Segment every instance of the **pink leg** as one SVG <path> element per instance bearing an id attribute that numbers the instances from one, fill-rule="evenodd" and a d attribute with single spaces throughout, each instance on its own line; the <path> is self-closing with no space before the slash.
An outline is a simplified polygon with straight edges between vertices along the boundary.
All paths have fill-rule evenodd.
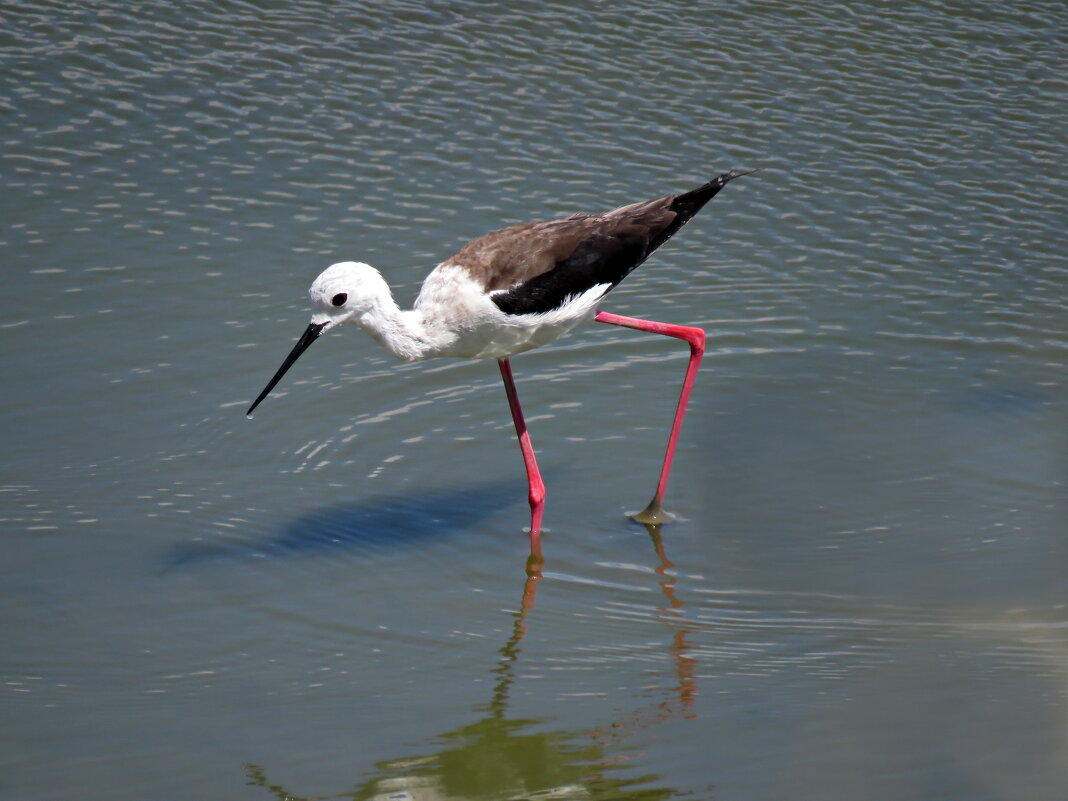
<path id="1" fill-rule="evenodd" d="M 671 469 L 674 453 L 689 397 L 704 351 L 706 336 L 704 330 L 694 327 L 667 324 L 616 315 L 599 311 L 595 317 L 596 321 L 674 337 L 688 341 L 690 348 L 690 356 L 677 406 L 655 495 L 645 510 L 635 515 L 634 519 L 643 523 L 656 524 L 669 521 L 673 517 L 663 509 L 662 503 Z"/>
<path id="2" fill-rule="evenodd" d="M 541 523 L 545 494 L 545 487 L 540 474 L 524 419 L 508 359 L 501 359 L 499 364 L 519 442 L 527 474 L 529 491 L 528 498 L 531 510 L 531 523 L 530 536 L 532 557 L 540 557 L 540 543 Z"/>

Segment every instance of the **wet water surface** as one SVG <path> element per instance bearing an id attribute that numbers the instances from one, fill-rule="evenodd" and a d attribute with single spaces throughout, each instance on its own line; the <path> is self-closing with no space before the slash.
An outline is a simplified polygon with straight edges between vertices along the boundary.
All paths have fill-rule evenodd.
<path id="1" fill-rule="evenodd" d="M 921 3 L 359 3 L 16 3 L 0 28 L 2 330 L 6 371 L 0 553 L 3 628 L 0 799 L 340 798 L 453 799 L 1064 798 L 1066 794 L 1068 357 L 1065 6 L 1057 1 L 970 5 L 932 0 Z M 304 289 L 325 265 L 350 258 L 376 264 L 406 306 L 426 272 L 470 238 L 509 223 L 603 209 L 690 188 L 732 167 L 764 169 L 735 182 L 606 300 L 606 311 L 705 327 L 710 335 L 666 501 L 679 520 L 651 530 L 627 520 L 651 495 L 687 353 L 678 341 L 596 324 L 512 362 L 548 488 L 543 576 L 527 577 L 525 477 L 497 368 L 491 361 L 396 364 L 356 328 L 324 336 L 248 422 L 243 412 L 308 323 Z"/>

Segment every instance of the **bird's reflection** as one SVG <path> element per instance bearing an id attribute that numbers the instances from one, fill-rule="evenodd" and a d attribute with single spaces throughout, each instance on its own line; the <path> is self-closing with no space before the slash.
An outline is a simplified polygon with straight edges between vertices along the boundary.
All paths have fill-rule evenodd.
<path id="1" fill-rule="evenodd" d="M 436 737 L 440 747 L 431 754 L 377 762 L 374 776 L 360 786 L 332 797 L 366 801 L 425 801 L 501 799 L 558 799 L 660 801 L 676 795 L 674 789 L 654 785 L 659 777 L 648 773 L 637 778 L 614 775 L 626 759 L 612 755 L 611 745 L 642 728 L 675 718 L 690 716 L 697 693 L 694 659 L 687 655 L 689 628 L 681 616 L 683 608 L 659 525 L 646 525 L 660 564 L 656 569 L 665 604 L 657 608 L 661 619 L 671 632 L 667 646 L 674 668 L 673 686 L 660 699 L 602 727 L 586 733 L 541 730 L 542 720 L 508 717 L 509 693 L 516 678 L 515 671 L 535 608 L 543 561 L 539 546 L 530 554 L 518 612 L 514 612 L 509 637 L 498 650 L 498 658 L 490 671 L 496 678 L 489 702 L 475 710 L 483 716 L 474 722 Z M 263 787 L 281 801 L 312 801 L 269 781 L 264 768 L 250 763 L 245 767 L 250 784 Z"/>
<path id="2" fill-rule="evenodd" d="M 620 741 L 642 728 L 672 719 L 694 717 L 693 707 L 697 694 L 696 670 L 697 660 L 688 654 L 691 647 L 687 639 L 694 627 L 681 615 L 685 604 L 677 595 L 677 580 L 673 572 L 674 565 L 667 556 L 660 524 L 645 524 L 660 563 L 654 570 L 659 578 L 659 585 L 667 604 L 658 608 L 660 618 L 672 633 L 668 649 L 674 670 L 673 685 L 665 690 L 660 700 L 634 710 L 625 719 L 615 721 L 609 726 L 600 728 L 591 733 L 594 739 L 603 744 Z"/>

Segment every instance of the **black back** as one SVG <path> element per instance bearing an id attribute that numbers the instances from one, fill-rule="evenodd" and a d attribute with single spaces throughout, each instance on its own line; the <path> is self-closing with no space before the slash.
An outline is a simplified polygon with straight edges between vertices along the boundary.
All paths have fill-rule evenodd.
<path id="1" fill-rule="evenodd" d="M 494 262 L 508 280 L 490 295 L 495 305 L 507 314 L 543 313 L 559 307 L 569 298 L 602 283 L 613 288 L 672 236 L 730 181 L 747 173 L 731 171 L 689 192 L 626 206 L 603 214 L 581 215 L 546 223 L 531 223 L 492 233 L 473 242 L 457 254 L 458 261 L 475 256 Z M 522 256 L 514 251 L 518 248 L 527 250 Z"/>

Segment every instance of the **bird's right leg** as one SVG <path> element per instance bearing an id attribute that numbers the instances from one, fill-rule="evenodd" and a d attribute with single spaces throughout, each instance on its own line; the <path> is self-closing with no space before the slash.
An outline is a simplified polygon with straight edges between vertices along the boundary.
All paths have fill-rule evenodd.
<path id="1" fill-rule="evenodd" d="M 695 327 L 669 324 L 618 315 L 600 311 L 595 316 L 595 321 L 678 338 L 686 341 L 690 348 L 690 356 L 677 405 L 655 494 L 644 510 L 632 516 L 636 521 L 646 524 L 658 524 L 671 520 L 673 516 L 664 510 L 662 503 L 671 469 L 675 450 L 690 394 L 705 348 L 706 335 L 703 329 Z"/>
<path id="2" fill-rule="evenodd" d="M 526 470 L 528 481 L 528 499 L 531 511 L 530 539 L 532 560 L 536 557 L 540 559 L 540 542 L 541 524 L 545 494 L 545 487 L 538 468 L 528 431 L 524 419 L 508 359 L 502 359 L 498 362 L 504 383 Z"/>

